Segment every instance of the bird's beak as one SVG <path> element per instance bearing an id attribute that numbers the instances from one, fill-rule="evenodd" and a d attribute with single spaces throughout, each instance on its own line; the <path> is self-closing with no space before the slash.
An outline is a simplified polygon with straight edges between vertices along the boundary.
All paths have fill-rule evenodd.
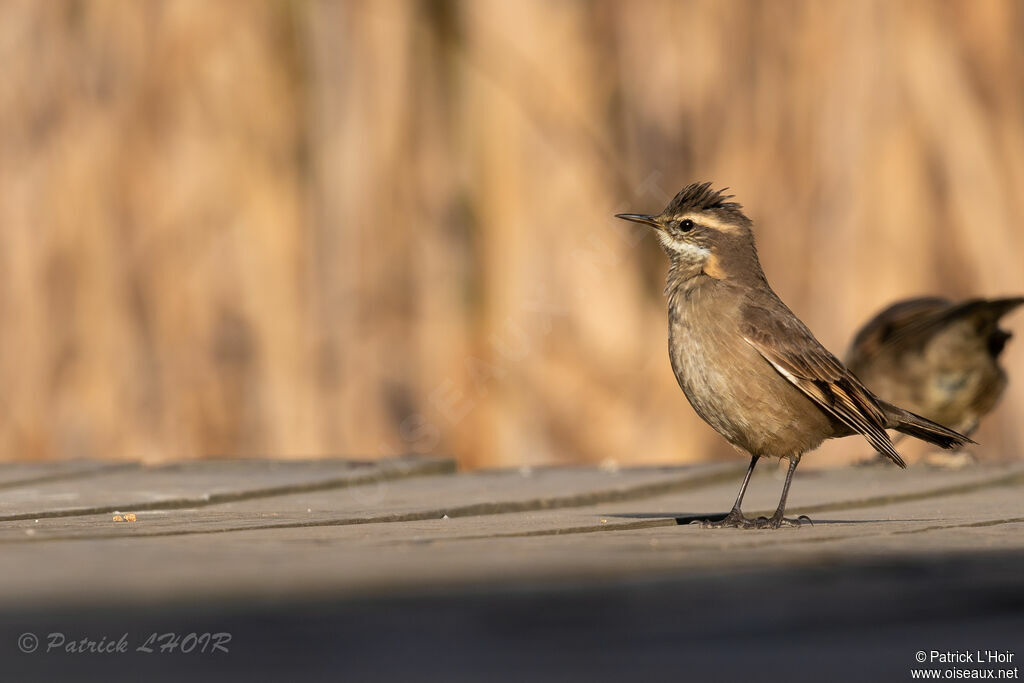
<path id="1" fill-rule="evenodd" d="M 655 216 L 639 214 L 616 214 L 616 217 L 625 220 L 648 225 L 656 229 L 661 230 L 664 229 Z"/>

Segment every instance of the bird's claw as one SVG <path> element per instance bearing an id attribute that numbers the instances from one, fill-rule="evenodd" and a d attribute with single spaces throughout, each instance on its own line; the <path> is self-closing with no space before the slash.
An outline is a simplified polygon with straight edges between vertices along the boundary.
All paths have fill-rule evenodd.
<path id="1" fill-rule="evenodd" d="M 784 527 L 800 528 L 805 522 L 813 527 L 813 522 L 807 515 L 801 515 L 796 518 L 786 518 L 780 515 L 774 515 L 771 517 L 760 517 L 755 520 L 755 527 L 759 529 L 776 529 Z"/>
<path id="2" fill-rule="evenodd" d="M 733 510 L 724 518 L 718 521 L 702 520 L 698 522 L 702 528 L 709 528 L 713 529 L 722 528 L 742 528 L 744 529 L 755 528 L 755 522 L 752 520 L 743 516 L 738 510 Z"/>

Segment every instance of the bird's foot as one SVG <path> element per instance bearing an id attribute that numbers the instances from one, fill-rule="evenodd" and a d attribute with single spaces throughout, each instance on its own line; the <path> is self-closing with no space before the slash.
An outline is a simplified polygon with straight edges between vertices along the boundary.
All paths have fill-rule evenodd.
<path id="1" fill-rule="evenodd" d="M 734 508 L 725 518 L 717 521 L 704 520 L 700 522 L 701 528 L 741 528 L 748 529 L 756 526 L 754 521 L 744 516 L 738 509 Z"/>
<path id="2" fill-rule="evenodd" d="M 778 513 L 770 517 L 759 517 L 754 523 L 757 529 L 778 529 L 782 527 L 793 527 L 798 528 L 805 524 L 809 524 L 813 526 L 812 520 L 804 514 L 796 518 L 787 518 Z"/>

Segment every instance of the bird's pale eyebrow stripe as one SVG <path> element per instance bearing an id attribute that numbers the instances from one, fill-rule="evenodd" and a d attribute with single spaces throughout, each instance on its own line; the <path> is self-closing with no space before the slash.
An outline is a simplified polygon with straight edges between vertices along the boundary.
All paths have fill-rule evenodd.
<path id="1" fill-rule="evenodd" d="M 705 213 L 688 213 L 679 217 L 680 222 L 687 219 L 692 220 L 695 224 L 705 226 L 723 232 L 733 232 L 737 229 L 736 225 L 720 221 L 713 216 Z"/>

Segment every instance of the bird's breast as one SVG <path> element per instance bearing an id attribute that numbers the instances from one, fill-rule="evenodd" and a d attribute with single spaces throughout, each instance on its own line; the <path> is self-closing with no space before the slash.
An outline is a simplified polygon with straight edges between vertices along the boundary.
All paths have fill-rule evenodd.
<path id="1" fill-rule="evenodd" d="M 731 443 L 753 453 L 779 457 L 815 447 L 827 436 L 831 435 L 831 421 L 795 387 L 778 373 L 745 339 L 740 329 L 740 300 L 708 293 L 702 293 L 671 302 L 669 314 L 669 350 L 672 367 L 680 387 L 697 414 Z"/>
<path id="2" fill-rule="evenodd" d="M 737 326 L 738 307 L 705 293 L 696 293 L 685 299 L 673 302 L 669 316 L 669 350 L 672 367 L 680 387 L 699 416 L 734 443 L 746 427 L 738 389 L 745 373 L 755 359 L 751 354 L 756 353 L 743 339 Z"/>

